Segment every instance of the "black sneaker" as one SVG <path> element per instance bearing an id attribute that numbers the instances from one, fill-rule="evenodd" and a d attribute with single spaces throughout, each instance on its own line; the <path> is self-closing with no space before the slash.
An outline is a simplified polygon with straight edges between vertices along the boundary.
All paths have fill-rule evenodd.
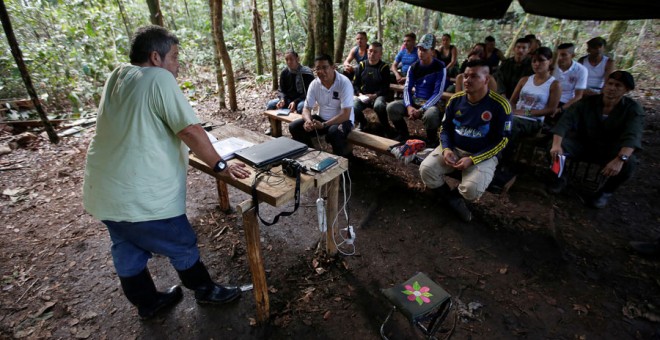
<path id="1" fill-rule="evenodd" d="M 595 208 L 600 209 L 604 208 L 607 204 L 610 198 L 611 198 L 613 194 L 611 193 L 601 192 L 594 197 L 590 203 L 591 206 Z"/>

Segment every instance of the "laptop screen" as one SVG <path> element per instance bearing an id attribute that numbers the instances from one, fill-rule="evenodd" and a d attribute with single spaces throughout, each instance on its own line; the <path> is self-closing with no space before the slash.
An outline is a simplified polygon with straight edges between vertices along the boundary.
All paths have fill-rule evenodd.
<path id="1" fill-rule="evenodd" d="M 287 137 L 279 137 L 260 144 L 258 144 L 236 152 L 235 157 L 256 168 L 262 168 L 278 162 L 285 158 L 293 158 L 305 152 L 308 148 L 306 144 L 294 140 Z"/>

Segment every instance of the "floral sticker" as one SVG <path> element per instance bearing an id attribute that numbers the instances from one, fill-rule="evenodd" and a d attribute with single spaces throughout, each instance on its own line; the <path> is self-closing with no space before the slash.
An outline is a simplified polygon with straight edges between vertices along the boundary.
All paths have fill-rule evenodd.
<path id="1" fill-rule="evenodd" d="M 413 285 L 405 285 L 406 290 L 402 291 L 403 294 L 408 295 L 408 301 L 416 301 L 420 306 L 424 303 L 429 303 L 432 301 L 428 298 L 434 296 L 429 292 L 430 288 L 426 286 L 422 287 L 420 285 L 416 280 Z"/>

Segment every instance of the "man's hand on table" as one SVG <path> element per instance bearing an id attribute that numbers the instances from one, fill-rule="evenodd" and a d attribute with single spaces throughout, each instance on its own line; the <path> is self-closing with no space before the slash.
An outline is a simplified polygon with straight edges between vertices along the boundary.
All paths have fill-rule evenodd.
<path id="1" fill-rule="evenodd" d="M 235 163 L 228 166 L 227 170 L 230 176 L 234 179 L 243 179 L 249 177 L 251 173 L 246 167 L 247 166 L 243 163 Z"/>

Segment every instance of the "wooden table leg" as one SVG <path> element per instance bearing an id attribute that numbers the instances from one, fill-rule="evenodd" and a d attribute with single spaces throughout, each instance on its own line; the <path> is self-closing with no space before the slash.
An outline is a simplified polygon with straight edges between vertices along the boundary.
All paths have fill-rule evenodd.
<path id="1" fill-rule="evenodd" d="M 326 213 L 327 219 L 328 229 L 326 233 L 326 251 L 328 255 L 333 256 L 337 254 L 337 248 L 334 241 L 335 233 L 335 229 L 331 227 L 334 221 L 335 223 L 335 218 L 339 219 L 340 217 L 336 215 L 338 211 L 338 202 L 339 182 L 341 178 L 337 177 L 332 180 L 324 185 L 328 196 L 327 198 Z"/>
<path id="2" fill-rule="evenodd" d="M 247 253 L 249 262 L 249 266 L 253 280 L 253 289 L 255 298 L 257 313 L 257 322 L 262 323 L 269 319 L 269 303 L 268 290 L 265 273 L 261 249 L 259 224 L 256 216 L 254 207 L 242 212 L 242 215 L 247 246 Z"/>
<path id="3" fill-rule="evenodd" d="M 227 184 L 223 181 L 216 179 L 217 188 L 219 200 L 219 206 L 221 211 L 225 212 L 230 210 L 230 204 L 229 200 Z"/>
<path id="4" fill-rule="evenodd" d="M 274 137 L 278 137 L 282 136 L 282 122 L 278 120 L 271 118 L 269 118 L 270 123 L 271 127 L 271 136 Z"/>

